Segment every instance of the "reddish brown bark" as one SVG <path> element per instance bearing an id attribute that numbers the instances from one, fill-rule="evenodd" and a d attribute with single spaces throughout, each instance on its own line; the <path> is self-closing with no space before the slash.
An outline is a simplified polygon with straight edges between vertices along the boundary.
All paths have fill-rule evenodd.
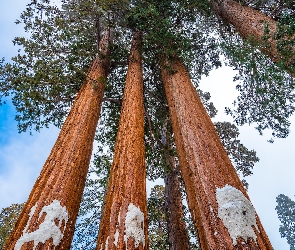
<path id="1" fill-rule="evenodd" d="M 178 173 L 175 162 L 174 156 L 169 156 L 169 163 L 172 169 L 170 173 L 166 175 L 164 180 L 165 182 L 165 202 L 167 221 L 168 232 L 169 250 L 189 250 L 189 238 L 188 233 L 184 219 L 184 211 L 182 202 L 182 198 L 180 188 L 180 183 L 178 177 Z"/>
<path id="2" fill-rule="evenodd" d="M 273 249 L 257 215 L 256 216 L 256 221 L 259 231 L 254 228 L 257 243 L 252 239 L 246 241 L 241 238 L 238 239 L 238 243 L 234 246 L 233 241 L 222 221 L 218 216 L 218 204 L 216 198 L 216 192 L 217 188 L 222 188 L 227 184 L 239 190 L 249 199 L 249 198 L 240 180 L 225 151 L 212 123 L 195 89 L 190 80 L 188 73 L 180 61 L 176 60 L 169 66 L 176 70 L 176 74 L 170 74 L 167 69 L 163 66 L 162 75 L 170 113 L 181 170 L 188 198 L 188 205 L 199 236 L 201 249 L 224 249 L 228 250 L 235 249 Z"/>
<path id="3" fill-rule="evenodd" d="M 131 53 L 127 75 L 117 137 L 116 140 L 115 150 L 104 208 L 102 219 L 100 225 L 97 246 L 97 250 L 124 249 L 148 249 L 147 230 L 147 215 L 146 192 L 146 176 L 144 152 L 144 120 L 143 97 L 143 86 L 142 65 L 140 47 L 141 39 L 141 35 L 138 31 L 133 37 L 131 49 Z M 130 204 L 136 207 L 138 212 L 141 213 L 143 221 L 138 217 L 134 219 L 137 235 L 126 238 L 126 231 L 132 224 L 128 223 L 126 217 Z"/>
<path id="4" fill-rule="evenodd" d="M 89 70 L 86 82 L 81 88 L 76 98 L 68 116 L 62 128 L 55 144 L 34 186 L 17 223 L 5 247 L 6 250 L 11 249 L 69 249 L 74 231 L 74 228 L 84 187 L 92 150 L 95 132 L 100 112 L 108 66 L 109 42 L 112 35 L 112 31 L 107 31 L 100 43 L 100 52 L 105 55 L 102 60 L 99 55 L 94 59 Z M 51 214 L 55 212 L 54 216 Z"/>
<path id="5" fill-rule="evenodd" d="M 277 49 L 277 41 L 273 37 L 275 34 L 277 29 L 275 20 L 252 8 L 247 6 L 243 6 L 237 2 L 233 0 L 222 0 L 218 1 L 214 1 L 213 8 L 216 14 L 229 23 L 233 25 L 240 35 L 245 39 L 251 38 L 258 42 L 263 43 L 262 39 L 264 35 L 265 25 L 268 24 L 270 38 L 267 41 L 270 46 L 266 49 L 262 47 L 261 51 L 270 57 L 271 60 L 276 63 L 281 62 L 282 58 Z M 287 60 L 290 65 L 294 60 L 293 56 L 291 60 Z M 294 72 L 290 73 L 295 76 Z"/>

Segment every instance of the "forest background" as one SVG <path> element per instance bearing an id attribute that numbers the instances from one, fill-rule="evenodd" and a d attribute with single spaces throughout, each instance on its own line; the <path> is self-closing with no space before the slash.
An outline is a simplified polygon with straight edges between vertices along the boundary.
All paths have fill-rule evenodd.
<path id="1" fill-rule="evenodd" d="M 276 139 L 273 144 L 266 141 L 272 136 L 264 131 L 264 136 L 260 136 L 253 126 L 244 126 L 240 128 L 240 140 L 247 147 L 256 151 L 260 161 L 255 164 L 253 176 L 247 177 L 249 185 L 248 192 L 266 231 L 273 245 L 274 249 L 288 249 L 289 247 L 285 239 L 280 238 L 279 229 L 279 221 L 275 209 L 276 203 L 275 198 L 280 194 L 285 194 L 294 200 L 295 190 L 295 185 L 294 178 L 295 174 L 294 161 L 295 135 L 295 118 L 294 115 L 291 119 L 290 135 L 285 139 Z M 17 131 L 17 123 L 14 119 L 15 113 L 15 109 L 8 99 L 8 103 L 0 107 L 0 209 L 9 206 L 13 203 L 22 203 L 26 200 L 31 189 L 57 137 L 59 130 L 53 127 L 43 129 L 39 132 L 33 132 L 33 137 L 28 132 L 20 134 Z M 201 90 L 210 92 L 211 96 L 211 100 L 219 111 L 213 121 L 232 121 L 232 117 L 224 115 L 224 107 L 230 107 L 238 94 L 235 88 L 237 83 L 232 81 L 236 72 L 230 68 L 225 66 L 217 70 L 212 71 L 209 77 L 203 77 L 200 86 Z M 29 1 L 27 0 L 13 0 L 9 1 L 0 0 L 0 57 L 5 57 L 7 60 L 17 53 L 17 48 L 13 46 L 12 39 L 16 36 L 21 36 L 24 32 L 21 26 L 14 23 Z M 155 183 L 149 183 L 148 190 L 149 193 L 151 188 Z"/>

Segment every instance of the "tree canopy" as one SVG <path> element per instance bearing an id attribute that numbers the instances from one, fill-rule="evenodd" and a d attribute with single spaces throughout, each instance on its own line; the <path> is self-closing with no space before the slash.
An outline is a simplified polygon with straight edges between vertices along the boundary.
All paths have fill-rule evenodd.
<path id="1" fill-rule="evenodd" d="M 20 204 L 13 204 L 9 207 L 3 208 L 0 214 L 0 246 L 1 250 L 3 248 L 5 243 L 13 229 L 16 222 L 19 216 L 24 205 L 24 203 Z"/>
<path id="2" fill-rule="evenodd" d="M 202 1 L 129 1 L 125 0 L 117 1 L 92 1 L 88 0 L 72 1 L 63 1 L 58 5 L 51 1 L 39 0 L 32 0 L 17 22 L 23 24 L 28 36 L 15 38 L 14 43 L 20 47 L 19 54 L 12 58 L 12 62 L 4 65 L 1 75 L 1 100 L 5 100 L 5 96 L 10 96 L 17 111 L 16 119 L 19 124 L 19 131 L 25 131 L 29 129 L 39 129 L 50 124 L 61 126 L 76 94 L 84 80 L 89 65 L 92 59 L 97 52 L 97 45 L 104 27 L 108 23 L 113 22 L 117 32 L 112 54 L 113 60 L 113 69 L 127 61 L 126 44 L 130 37 L 129 29 L 141 29 L 144 33 L 144 58 L 147 68 L 155 69 L 160 56 L 176 54 L 181 57 L 190 71 L 192 78 L 196 82 L 204 75 L 208 75 L 211 69 L 221 66 L 221 61 L 234 67 L 238 72 L 235 78 L 240 95 L 235 102 L 236 109 L 226 111 L 233 116 L 237 124 L 253 123 L 257 124 L 257 129 L 261 133 L 266 129 L 272 129 L 274 137 L 286 137 L 289 132 L 289 117 L 293 114 L 294 90 L 293 78 L 283 72 L 284 66 L 280 67 L 270 62 L 268 58 L 256 50 L 254 45 L 240 39 L 233 28 L 214 15 L 210 7 L 212 2 Z M 289 38 L 294 32 L 294 4 L 290 1 L 279 1 L 275 3 L 266 1 L 244 1 L 240 2 L 263 12 L 278 21 L 278 30 L 277 39 L 281 40 L 280 46 L 292 46 L 293 42 L 285 38 L 287 33 Z M 289 54 L 287 49 L 284 53 Z"/>
<path id="3" fill-rule="evenodd" d="M 98 221 L 93 218 L 100 218 L 117 129 L 117 125 L 122 97 L 125 74 L 128 61 L 129 42 L 132 30 L 143 30 L 143 51 L 145 84 L 144 88 L 145 102 L 145 138 L 147 151 L 148 179 L 153 180 L 165 176 L 170 170 L 164 153 L 177 157 L 164 93 L 159 70 L 160 59 L 178 56 L 183 60 L 196 86 L 203 75 L 208 75 L 211 70 L 225 64 L 232 66 L 238 71 L 235 78 L 240 95 L 235 103 L 236 109 L 225 110 L 234 117 L 237 124 L 255 123 L 260 134 L 266 129 L 272 129 L 274 137 L 286 137 L 289 132 L 289 117 L 294 113 L 294 79 L 284 71 L 286 65 L 276 65 L 257 49 L 258 45 L 242 39 L 235 32 L 234 28 L 221 20 L 213 14 L 210 1 L 159 1 L 155 0 L 137 1 L 118 0 L 108 1 L 75 0 L 69 1 L 62 0 L 59 6 L 48 0 L 32 0 L 17 22 L 23 24 L 29 36 L 15 38 L 14 43 L 20 47 L 19 54 L 12 58 L 12 62 L 4 64 L 1 68 L 0 87 L 1 97 L 0 101 L 4 101 L 6 97 L 11 97 L 17 111 L 16 119 L 19 124 L 19 132 L 34 129 L 38 130 L 51 124 L 61 126 L 77 93 L 87 76 L 87 70 L 92 60 L 98 52 L 97 44 L 105 27 L 110 24 L 115 28 L 116 33 L 111 55 L 111 72 L 106 84 L 103 112 L 97 134 L 98 148 L 93 167 L 90 172 L 80 212 L 82 219 L 73 244 L 91 247 L 97 234 Z M 294 3 L 290 1 L 240 1 L 240 2 L 263 12 L 278 21 L 278 32 L 277 37 L 285 54 L 293 44 L 284 37 L 294 35 Z M 254 164 L 258 159 L 254 151 L 248 149 L 237 139 L 239 132 L 235 125 L 218 122 L 215 127 L 241 178 L 250 175 Z M 214 116 L 216 110 L 209 100 L 210 94 L 198 91 L 210 115 Z M 160 186 L 152 191 L 157 192 L 154 197 L 156 202 L 162 199 Z M 163 246 L 167 247 L 166 236 L 162 236 Z M 91 243 L 83 241 L 86 232 Z"/>

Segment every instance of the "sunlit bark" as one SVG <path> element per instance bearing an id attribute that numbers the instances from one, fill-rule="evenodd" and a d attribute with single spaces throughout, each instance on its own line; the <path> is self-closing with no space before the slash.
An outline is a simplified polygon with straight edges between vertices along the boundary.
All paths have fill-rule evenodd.
<path id="1" fill-rule="evenodd" d="M 199 236 L 201 249 L 225 249 L 229 250 L 234 249 L 273 249 L 257 215 L 255 215 L 258 231 L 253 225 L 252 228 L 257 236 L 256 242 L 253 238 L 244 239 L 238 236 L 236 246 L 233 240 L 219 215 L 219 206 L 216 197 L 217 188 L 222 188 L 229 185 L 236 189 L 240 190 L 247 199 L 249 198 L 237 174 L 226 153 L 211 121 L 196 91 L 184 66 L 178 59 L 171 63 L 162 67 L 162 76 L 168 103 L 180 166 L 181 173 L 183 178 L 188 199 L 188 205 Z M 239 211 L 242 215 L 248 211 Z"/>
<path id="2" fill-rule="evenodd" d="M 213 8 L 216 14 L 229 23 L 233 25 L 239 34 L 245 39 L 249 39 L 253 41 L 257 42 L 261 44 L 260 48 L 263 53 L 269 56 L 272 61 L 276 63 L 280 62 L 283 59 L 279 52 L 277 48 L 277 41 L 274 39 L 277 29 L 276 21 L 269 17 L 259 11 L 247 6 L 244 6 L 233 0 L 217 0 L 219 1 L 214 1 Z M 294 55 L 285 62 L 288 65 L 294 64 Z M 265 35 L 269 35 L 269 37 L 266 42 L 262 40 Z M 265 29 L 267 25 L 270 33 L 265 34 Z M 291 70 L 290 74 L 295 76 L 295 72 Z M 267 42 L 267 48 L 262 45 Z M 295 52 L 295 47 L 293 47 L 293 51 Z"/>
<path id="3" fill-rule="evenodd" d="M 80 90 L 62 128 L 55 144 L 34 186 L 17 223 L 4 249 L 57 249 L 69 249 L 74 231 L 74 227 L 80 204 L 92 151 L 94 137 L 100 113 L 103 96 L 105 82 L 109 65 L 109 44 L 112 39 L 113 29 L 107 29 L 100 43 L 100 54 L 93 61 L 88 72 L 86 81 Z"/>
<path id="4" fill-rule="evenodd" d="M 100 224 L 97 246 L 97 250 L 124 249 L 148 249 L 147 226 L 146 182 L 146 176 L 144 150 L 144 120 L 143 97 L 143 78 L 142 74 L 141 43 L 141 32 L 136 32 L 132 41 L 131 52 L 129 63 L 120 119 L 113 160 L 104 207 L 103 215 Z M 134 233 L 131 233 L 132 229 Z"/>

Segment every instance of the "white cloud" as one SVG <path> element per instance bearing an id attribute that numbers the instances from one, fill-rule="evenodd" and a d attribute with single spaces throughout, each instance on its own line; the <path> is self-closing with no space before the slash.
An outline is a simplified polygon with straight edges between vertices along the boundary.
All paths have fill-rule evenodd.
<path id="1" fill-rule="evenodd" d="M 13 203 L 20 203 L 26 201 L 35 181 L 39 175 L 40 171 L 44 164 L 57 137 L 59 130 L 56 128 L 44 129 L 39 133 L 34 133 L 33 137 L 28 134 L 18 134 L 15 127 L 14 132 L 10 131 L 11 136 L 7 142 L 1 145 L 0 160 L 0 208 L 9 206 Z"/>

